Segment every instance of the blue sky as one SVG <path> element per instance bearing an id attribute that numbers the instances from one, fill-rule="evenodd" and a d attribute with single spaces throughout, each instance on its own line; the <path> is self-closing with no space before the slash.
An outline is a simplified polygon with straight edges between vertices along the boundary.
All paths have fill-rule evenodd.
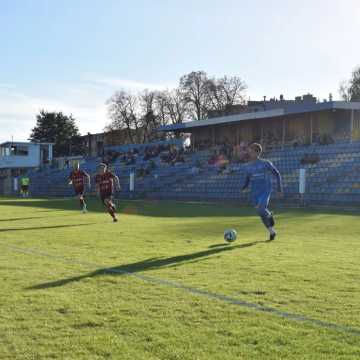
<path id="1" fill-rule="evenodd" d="M 337 99 L 339 83 L 349 77 L 354 67 L 360 64 L 360 47 L 358 43 L 360 31 L 360 0 L 305 0 L 301 1 L 227 0 L 220 1 L 204 0 L 147 0 L 122 1 L 118 0 L 0 0 L 0 141 L 11 139 L 26 140 L 35 122 L 35 116 L 39 109 L 58 110 L 75 115 L 82 133 L 100 132 L 108 122 L 105 103 L 114 91 L 123 88 L 134 91 L 146 88 L 159 89 L 176 86 L 180 76 L 194 70 L 203 70 L 213 76 L 234 75 L 242 77 L 248 85 L 248 95 L 252 99 L 283 95 L 287 98 L 309 92 L 322 99 L 332 92 Z"/>

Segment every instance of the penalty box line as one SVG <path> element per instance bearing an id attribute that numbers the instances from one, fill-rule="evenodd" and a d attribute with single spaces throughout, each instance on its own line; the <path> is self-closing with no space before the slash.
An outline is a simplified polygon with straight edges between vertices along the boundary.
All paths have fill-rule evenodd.
<path id="1" fill-rule="evenodd" d="M 98 264 L 72 259 L 68 259 L 64 257 L 56 255 L 52 255 L 47 253 L 29 248 L 23 248 L 11 245 L 4 244 L 3 242 L 0 242 L 1 245 L 12 251 L 30 255 L 34 255 L 51 259 L 55 261 L 60 261 L 64 263 L 73 264 L 104 269 L 104 272 L 113 273 L 131 276 L 146 282 L 154 284 L 161 285 L 181 290 L 196 295 L 208 298 L 209 299 L 216 300 L 254 310 L 258 312 L 271 314 L 281 318 L 288 319 L 293 321 L 311 324 L 321 328 L 344 332 L 360 337 L 360 329 L 350 326 L 337 324 L 294 313 L 283 311 L 272 307 L 259 305 L 259 304 L 238 299 L 233 297 L 204 290 L 185 285 L 172 281 L 158 278 L 123 270 L 112 269 L 112 268 L 107 269 L 98 265 Z"/>

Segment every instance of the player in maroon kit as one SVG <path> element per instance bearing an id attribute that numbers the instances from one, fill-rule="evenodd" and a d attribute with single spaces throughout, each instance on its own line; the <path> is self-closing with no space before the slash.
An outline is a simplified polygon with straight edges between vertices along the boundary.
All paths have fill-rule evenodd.
<path id="1" fill-rule="evenodd" d="M 99 196 L 101 200 L 106 207 L 114 222 L 117 222 L 118 220 L 116 216 L 116 208 L 113 202 L 113 198 L 114 184 L 115 183 L 118 190 L 120 191 L 121 187 L 120 185 L 119 178 L 108 169 L 107 165 L 102 163 L 98 168 L 98 172 L 95 178 L 96 189 Z"/>
<path id="2" fill-rule="evenodd" d="M 79 163 L 76 163 L 69 177 L 69 185 L 71 185 L 72 183 L 76 196 L 79 196 L 80 206 L 82 210 L 83 214 L 87 212 L 87 209 L 85 200 L 84 196 L 85 190 L 85 183 L 87 179 L 88 188 L 90 189 L 91 187 L 91 182 L 89 174 L 81 170 L 80 169 Z"/>

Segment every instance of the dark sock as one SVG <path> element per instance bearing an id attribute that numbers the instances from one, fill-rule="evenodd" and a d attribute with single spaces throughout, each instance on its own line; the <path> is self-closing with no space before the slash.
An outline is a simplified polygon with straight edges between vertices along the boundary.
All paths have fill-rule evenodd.
<path id="1" fill-rule="evenodd" d="M 83 209 L 85 204 L 85 200 L 83 199 L 79 199 L 81 209 Z"/>
<path id="2" fill-rule="evenodd" d="M 271 212 L 271 215 L 269 219 L 269 223 L 272 228 L 275 224 L 274 217 L 273 219 L 273 215 Z"/>
<path id="3" fill-rule="evenodd" d="M 269 209 L 263 208 L 259 208 L 258 207 L 257 212 L 261 219 L 265 227 L 267 228 L 272 226 L 272 214 L 267 210 Z"/>
<path id="4" fill-rule="evenodd" d="M 112 218 L 113 218 L 117 217 L 115 216 L 116 212 L 115 209 L 111 203 L 109 203 L 107 207 L 108 209 L 108 211 Z"/>

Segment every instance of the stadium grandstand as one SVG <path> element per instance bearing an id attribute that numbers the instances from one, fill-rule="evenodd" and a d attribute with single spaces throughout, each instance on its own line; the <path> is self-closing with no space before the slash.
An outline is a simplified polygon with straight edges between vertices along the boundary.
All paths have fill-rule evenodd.
<path id="1" fill-rule="evenodd" d="M 237 107 L 236 112 L 226 116 L 212 116 L 207 119 L 160 127 L 158 131 L 173 134 L 175 139 L 145 144 L 105 145 L 102 154 L 89 152 L 89 156 L 83 159 L 81 167 L 90 174 L 94 173 L 98 164 L 103 161 L 109 164 L 120 178 L 123 190 L 119 196 L 127 198 L 171 199 L 186 200 L 232 200 L 246 203 L 247 195 L 239 191 L 244 180 L 243 167 L 246 162 L 246 146 L 252 142 L 260 142 L 264 146 L 265 154 L 281 171 L 283 179 L 285 196 L 281 201 L 293 204 L 296 200 L 303 204 L 360 205 L 360 102 L 317 102 L 312 95 L 306 95 L 293 101 L 284 100 L 282 96 L 277 100 L 250 102 L 247 107 Z M 69 167 L 60 169 L 48 167 L 29 171 L 31 179 L 31 195 L 36 196 L 69 196 L 73 193 L 66 180 L 70 171 Z M 299 194 L 299 169 L 305 169 L 306 177 L 305 194 Z M 190 144 L 186 144 L 183 140 L 186 135 L 190 137 Z"/>

